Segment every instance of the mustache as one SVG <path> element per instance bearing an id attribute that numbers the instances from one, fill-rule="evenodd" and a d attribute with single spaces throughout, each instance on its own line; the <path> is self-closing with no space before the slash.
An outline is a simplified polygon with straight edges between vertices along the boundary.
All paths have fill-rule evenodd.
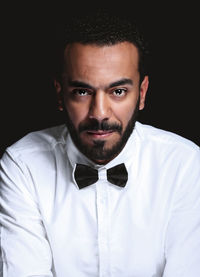
<path id="1" fill-rule="evenodd" d="M 106 121 L 99 121 L 95 119 L 89 122 L 85 123 L 80 123 L 78 130 L 80 133 L 84 131 L 115 131 L 121 134 L 122 130 L 122 126 L 121 124 L 113 123 L 109 123 Z"/>

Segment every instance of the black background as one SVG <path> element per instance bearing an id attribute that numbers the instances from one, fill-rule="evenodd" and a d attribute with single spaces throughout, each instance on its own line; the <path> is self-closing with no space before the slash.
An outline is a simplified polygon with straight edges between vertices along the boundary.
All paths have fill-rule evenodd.
<path id="1" fill-rule="evenodd" d="M 69 1 L 62 5 L 58 0 L 44 5 L 34 2 L 21 5 L 11 3 L 2 9 L 3 23 L 2 43 L 4 47 L 2 54 L 3 66 L 1 98 L 1 143 L 0 156 L 5 148 L 29 132 L 62 123 L 62 117 L 57 110 L 57 101 L 52 79 L 53 74 L 53 50 L 56 43 L 56 27 L 68 16 L 72 14 L 76 16 L 90 9 L 94 9 L 95 2 L 80 2 L 74 1 L 69 8 Z M 150 86 L 148 92 L 145 109 L 140 112 L 139 119 L 142 123 L 149 124 L 159 128 L 174 132 L 200 145 L 199 118 L 199 41 L 198 7 L 186 2 L 176 6 L 168 1 L 161 1 L 154 4 L 143 1 L 137 2 L 133 1 L 120 3 L 111 2 L 103 3 L 98 5 L 113 11 L 117 15 L 122 13 L 136 20 L 149 43 L 152 58 L 150 76 Z"/>

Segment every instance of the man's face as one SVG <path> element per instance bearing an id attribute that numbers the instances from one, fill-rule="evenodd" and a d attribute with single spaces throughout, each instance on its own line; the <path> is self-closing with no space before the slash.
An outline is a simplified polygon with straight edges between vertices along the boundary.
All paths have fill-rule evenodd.
<path id="1" fill-rule="evenodd" d="M 66 114 L 67 125 L 74 142 L 81 152 L 97 163 L 104 164 L 108 162 L 116 156 L 123 148 L 134 127 L 136 114 L 138 109 L 143 109 L 147 88 L 148 90 L 148 79 L 147 75 L 139 86 L 140 78 L 138 67 L 138 50 L 134 45 L 128 42 L 125 42 L 110 46 L 83 45 L 79 43 L 75 43 L 70 45 L 66 48 L 64 57 L 65 61 L 64 71 L 62 77 L 62 85 L 57 82 L 55 83 L 58 94 L 62 100 Z"/>

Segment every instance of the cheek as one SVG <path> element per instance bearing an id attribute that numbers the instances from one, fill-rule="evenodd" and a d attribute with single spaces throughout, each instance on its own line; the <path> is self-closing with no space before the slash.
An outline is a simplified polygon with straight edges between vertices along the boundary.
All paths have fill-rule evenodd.
<path id="1" fill-rule="evenodd" d="M 118 108 L 120 107 L 116 107 L 115 112 L 115 117 L 122 123 L 123 127 L 123 128 L 127 128 L 126 127 L 134 112 L 135 107 L 134 109 L 133 105 L 125 105 L 125 106 Z"/>
<path id="2" fill-rule="evenodd" d="M 68 102 L 65 102 L 65 107 L 70 118 L 72 122 L 76 129 L 77 129 L 80 123 L 81 122 L 85 120 L 83 119 L 85 119 L 87 115 L 87 111 L 84 106 L 85 105 L 81 106 L 79 104 L 77 108 L 77 106 L 72 104 Z"/>

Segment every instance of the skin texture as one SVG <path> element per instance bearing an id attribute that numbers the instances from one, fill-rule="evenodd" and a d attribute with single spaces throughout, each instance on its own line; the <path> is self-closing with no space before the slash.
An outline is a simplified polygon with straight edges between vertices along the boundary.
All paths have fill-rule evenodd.
<path id="1" fill-rule="evenodd" d="M 55 80 L 55 86 L 58 96 L 60 108 L 66 110 L 67 124 L 70 127 L 72 138 L 79 149 L 83 152 L 84 147 L 89 150 L 85 154 L 92 160 L 99 164 L 105 164 L 115 157 L 123 148 L 134 127 L 136 109 L 142 110 L 144 107 L 146 94 L 148 87 L 148 75 L 144 78 L 140 86 L 140 75 L 138 69 L 138 61 L 139 57 L 137 48 L 131 43 L 127 42 L 124 42 L 109 46 L 85 45 L 79 43 L 75 43 L 67 46 L 65 50 L 64 57 L 65 64 L 62 79 L 62 84 Z M 97 157 L 90 152 L 91 148 L 94 152 L 99 150 Z M 125 132 L 128 137 L 123 140 Z"/>

